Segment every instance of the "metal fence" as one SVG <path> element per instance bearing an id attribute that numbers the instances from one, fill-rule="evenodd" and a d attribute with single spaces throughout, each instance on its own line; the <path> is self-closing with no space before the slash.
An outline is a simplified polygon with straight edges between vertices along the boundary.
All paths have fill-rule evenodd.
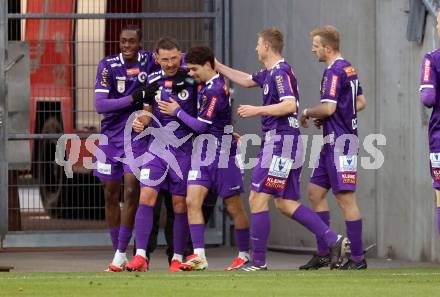
<path id="1" fill-rule="evenodd" d="M 218 57 L 226 61 L 229 57 L 227 52 L 229 35 L 228 18 L 229 0 L 128 0 L 124 1 L 110 0 L 0 0 L 0 138 L 0 182 L 1 186 L 0 209 L 0 238 L 7 238 L 2 244 L 11 245 L 32 245 L 29 238 L 21 244 L 19 239 L 37 234 L 49 234 L 53 231 L 71 233 L 78 230 L 88 231 L 104 229 L 106 225 L 104 219 L 104 199 L 101 185 L 80 162 L 74 165 L 73 179 L 67 179 L 62 168 L 54 162 L 57 139 L 63 134 L 78 134 L 82 139 L 99 131 L 100 116 L 94 111 L 94 83 L 98 62 L 105 56 L 119 52 L 119 35 L 121 27 L 130 23 L 139 25 L 143 31 L 143 47 L 152 51 L 155 40 L 164 35 L 174 36 L 185 50 L 198 43 L 211 46 Z M 215 221 L 212 226 L 219 235 L 223 229 Z M 80 149 L 83 155 L 89 154 L 86 150 Z"/>

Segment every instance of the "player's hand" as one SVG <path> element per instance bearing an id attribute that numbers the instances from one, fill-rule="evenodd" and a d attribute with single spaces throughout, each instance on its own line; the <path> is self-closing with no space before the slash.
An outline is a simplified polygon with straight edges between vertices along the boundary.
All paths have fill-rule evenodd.
<path id="1" fill-rule="evenodd" d="M 241 136 L 238 132 L 233 132 L 232 135 L 238 144 L 239 142 L 240 144 L 240 140 Z"/>
<path id="2" fill-rule="evenodd" d="M 190 82 L 194 80 L 189 76 L 187 71 L 183 69 L 179 68 L 176 73 L 173 77 L 172 86 L 172 91 L 174 94 L 178 94 L 179 93 L 184 89 L 186 84 L 190 84 L 192 83 Z"/>
<path id="3" fill-rule="evenodd" d="M 313 121 L 316 128 L 321 129 L 321 128 L 323 124 L 323 120 L 321 119 L 314 119 Z"/>
<path id="4" fill-rule="evenodd" d="M 301 126 L 304 128 L 308 128 L 309 126 L 307 120 L 310 118 L 305 114 L 306 110 L 303 110 L 302 114 L 301 112 L 300 120 Z"/>
<path id="5" fill-rule="evenodd" d="M 162 101 L 158 102 L 159 108 L 161 112 L 161 113 L 166 114 L 171 116 L 175 116 L 177 112 L 177 111 L 180 107 L 180 106 L 174 99 L 170 98 L 169 97 L 170 102 Z"/>
<path id="6" fill-rule="evenodd" d="M 139 119 L 140 118 L 135 118 L 135 119 L 132 124 L 132 127 L 135 132 L 140 133 L 144 130 L 145 126 L 144 125 Z"/>
<path id="7" fill-rule="evenodd" d="M 258 116 L 260 113 L 260 108 L 259 106 L 245 105 L 240 105 L 237 111 L 238 115 L 241 117 L 246 118 Z"/>
<path id="8" fill-rule="evenodd" d="M 159 89 L 159 85 L 156 83 L 154 83 L 147 86 L 143 85 L 142 85 L 132 93 L 132 102 L 135 103 L 140 102 L 146 104 L 151 104 L 154 100 L 155 95 L 156 97 L 156 93 Z"/>

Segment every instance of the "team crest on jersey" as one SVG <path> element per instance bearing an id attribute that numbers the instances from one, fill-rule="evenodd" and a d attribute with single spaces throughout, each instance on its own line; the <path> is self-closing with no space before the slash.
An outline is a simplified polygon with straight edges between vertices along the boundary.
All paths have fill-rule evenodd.
<path id="1" fill-rule="evenodd" d="M 140 72 L 137 77 L 137 79 L 140 83 L 144 83 L 147 79 L 147 73 L 145 72 Z"/>
<path id="2" fill-rule="evenodd" d="M 266 95 L 267 95 L 269 91 L 269 87 L 268 84 L 266 84 L 264 85 L 263 94 Z"/>
<path id="3" fill-rule="evenodd" d="M 185 89 L 183 90 L 179 93 L 178 94 L 178 98 L 181 100 L 187 100 L 189 97 L 189 92 Z"/>
<path id="4" fill-rule="evenodd" d="M 125 80 L 117 80 L 117 89 L 119 93 L 124 93 L 125 91 Z"/>

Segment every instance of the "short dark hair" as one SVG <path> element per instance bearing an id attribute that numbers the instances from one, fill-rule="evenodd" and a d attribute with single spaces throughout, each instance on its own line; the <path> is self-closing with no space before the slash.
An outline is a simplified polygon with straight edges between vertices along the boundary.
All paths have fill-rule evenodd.
<path id="1" fill-rule="evenodd" d="M 264 41 L 269 43 L 273 51 L 279 54 L 281 54 L 284 46 L 284 39 L 283 35 L 281 31 L 275 27 L 270 27 L 258 33 L 258 37 L 262 38 Z"/>
<path id="2" fill-rule="evenodd" d="M 140 41 L 141 39 L 142 41 L 142 32 L 139 26 L 134 24 L 128 24 L 122 27 L 121 32 L 126 31 L 135 31 Z"/>
<path id="3" fill-rule="evenodd" d="M 157 40 L 155 48 L 156 48 L 156 53 L 160 52 L 159 51 L 159 49 L 166 50 L 170 50 L 175 49 L 180 50 L 180 47 L 176 39 L 172 37 L 166 36 L 164 37 L 162 37 L 158 40 Z"/>
<path id="4" fill-rule="evenodd" d="M 203 65 L 207 62 L 209 62 L 211 66 L 214 70 L 215 64 L 214 60 L 215 60 L 213 51 L 209 47 L 205 46 L 195 46 L 190 48 L 190 50 L 186 53 L 185 58 L 186 63 L 201 65 Z"/>

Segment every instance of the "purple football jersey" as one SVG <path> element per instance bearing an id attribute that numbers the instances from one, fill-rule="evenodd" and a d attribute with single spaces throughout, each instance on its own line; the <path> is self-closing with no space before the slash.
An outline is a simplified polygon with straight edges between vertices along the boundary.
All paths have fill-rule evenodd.
<path id="1" fill-rule="evenodd" d="M 440 87 L 439 81 L 440 75 L 439 76 L 440 69 L 440 49 L 438 49 L 425 55 L 422 64 L 420 90 L 431 88 L 435 89 L 436 93 L 435 103 L 431 114 L 428 133 L 429 139 L 429 147 L 431 152 L 440 152 Z"/>
<path id="2" fill-rule="evenodd" d="M 262 69 L 252 75 L 252 80 L 258 84 L 263 90 L 263 106 L 280 103 L 283 100 L 289 98 L 295 98 L 298 106 L 299 104 L 299 94 L 297 84 L 297 80 L 290 65 L 283 60 L 281 60 L 270 69 L 271 70 Z M 262 127 L 263 133 L 274 129 L 278 132 L 292 134 L 290 133 L 299 134 L 299 125 L 297 119 L 297 113 L 293 113 L 283 116 L 262 116 Z"/>
<path id="3" fill-rule="evenodd" d="M 139 51 L 137 61 L 129 65 L 126 64 L 121 54 L 106 57 L 99 62 L 95 85 L 95 93 L 102 93 L 107 94 L 107 98 L 112 99 L 118 99 L 132 94 L 146 79 L 148 74 L 161 68 L 155 61 L 154 54 L 150 52 Z M 123 146 L 123 134 L 126 123 L 129 117 L 133 112 L 142 108 L 142 106 L 137 106 L 133 105 L 116 112 L 105 113 L 101 123 L 101 133 L 107 136 L 110 141 L 117 146 Z"/>
<path id="4" fill-rule="evenodd" d="M 209 81 L 199 86 L 198 99 L 198 119 L 206 123 L 210 124 L 208 129 L 205 133 L 214 135 L 219 138 L 223 135 L 225 126 L 232 125 L 232 110 L 230 94 L 223 76 L 219 74 L 217 74 Z"/>
<path id="5" fill-rule="evenodd" d="M 156 72 L 152 73 L 148 77 L 148 84 L 157 83 L 159 86 L 159 92 L 154 99 L 157 101 L 165 101 L 169 102 L 170 97 L 180 105 L 180 108 L 193 117 L 196 117 L 197 99 L 197 85 L 185 85 L 184 89 L 180 93 L 176 94 L 172 91 L 172 77 L 167 77 L 162 69 Z M 152 122 L 152 126 L 156 128 L 168 126 L 167 124 L 174 121 L 179 123 L 179 127 L 174 131 L 174 135 L 178 138 L 183 138 L 194 132 L 178 118 L 175 116 L 171 116 L 160 112 L 158 104 L 153 104 L 153 114 L 159 122 L 153 119 Z"/>
<path id="6" fill-rule="evenodd" d="M 325 137 L 330 134 L 334 134 L 334 139 L 344 134 L 352 134 L 357 135 L 357 122 L 356 101 L 356 97 L 362 94 L 362 91 L 355 68 L 347 61 L 341 58 L 337 58 L 324 72 L 321 84 L 321 102 L 331 102 L 337 104 L 336 110 L 331 116 L 324 119 L 323 124 L 323 133 Z"/>

